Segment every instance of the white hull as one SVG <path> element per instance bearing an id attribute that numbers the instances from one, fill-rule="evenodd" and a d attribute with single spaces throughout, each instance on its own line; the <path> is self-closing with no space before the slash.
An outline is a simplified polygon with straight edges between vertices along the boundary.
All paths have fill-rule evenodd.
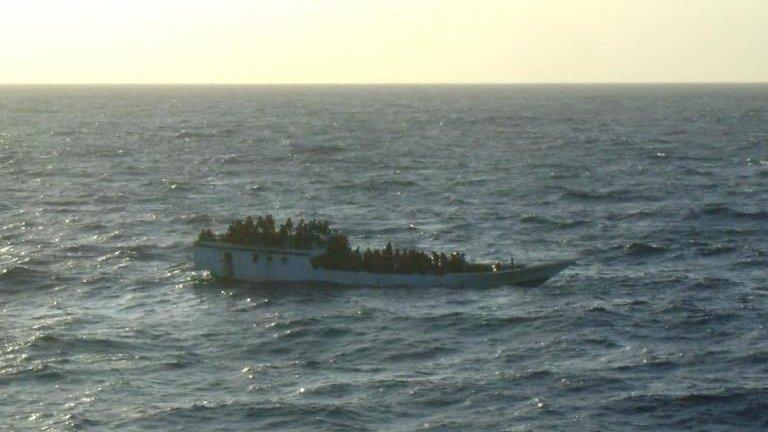
<path id="1" fill-rule="evenodd" d="M 195 245 L 194 250 L 195 269 L 208 271 L 216 277 L 253 282 L 263 284 L 290 285 L 330 285 L 380 287 L 422 287 L 433 286 L 456 287 L 491 287 L 503 285 L 518 285 L 531 286 L 538 285 L 549 279 L 571 264 L 571 260 L 566 260 L 542 264 L 503 269 L 498 272 L 430 274 L 401 274 L 327 270 L 311 267 L 310 260 L 314 253 L 307 250 L 275 249 L 234 245 L 220 242 L 204 241 Z"/>

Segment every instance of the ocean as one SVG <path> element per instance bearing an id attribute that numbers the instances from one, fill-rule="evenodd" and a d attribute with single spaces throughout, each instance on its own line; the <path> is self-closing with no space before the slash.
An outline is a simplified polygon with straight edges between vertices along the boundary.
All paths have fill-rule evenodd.
<path id="1" fill-rule="evenodd" d="M 636 431 L 768 430 L 768 85 L 627 85 L 393 86 L 2 86 L 0 94 L 0 431 L 78 431 L 303 430 L 350 431 Z M 203 227 L 221 231 L 235 218 L 266 213 L 282 218 L 326 218 L 349 234 L 352 245 L 383 247 L 389 239 L 397 246 L 443 251 L 462 250 L 473 260 L 531 262 L 576 257 L 577 263 L 540 287 L 477 289 L 269 288 L 214 280 L 191 267 L 191 243 Z"/>

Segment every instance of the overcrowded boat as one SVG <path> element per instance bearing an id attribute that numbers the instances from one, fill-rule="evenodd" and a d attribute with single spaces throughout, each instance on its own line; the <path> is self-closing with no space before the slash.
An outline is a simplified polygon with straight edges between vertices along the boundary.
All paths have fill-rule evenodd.
<path id="1" fill-rule="evenodd" d="M 278 226 L 273 216 L 269 214 L 255 218 L 250 217 L 232 222 L 224 234 L 215 234 L 211 229 L 203 229 L 194 244 L 194 261 L 196 269 L 206 271 L 215 277 L 273 285 L 331 285 L 381 287 L 423 287 L 434 286 L 457 287 L 491 287 L 505 285 L 537 286 L 572 264 L 572 259 L 529 265 L 518 264 L 510 259 L 507 263 L 469 263 L 463 253 L 455 252 L 451 254 L 394 248 L 390 242 L 382 249 L 352 249 L 347 236 L 340 231 L 332 229 L 329 222 L 322 220 L 300 221 L 296 224 L 289 218 Z"/>

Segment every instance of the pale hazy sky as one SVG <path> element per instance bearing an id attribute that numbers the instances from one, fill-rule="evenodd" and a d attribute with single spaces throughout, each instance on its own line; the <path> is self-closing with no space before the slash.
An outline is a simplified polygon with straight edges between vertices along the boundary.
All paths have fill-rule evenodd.
<path id="1" fill-rule="evenodd" d="M 0 0 L 0 83 L 316 83 L 629 82 L 768 82 L 768 0 L 275 0 Z"/>

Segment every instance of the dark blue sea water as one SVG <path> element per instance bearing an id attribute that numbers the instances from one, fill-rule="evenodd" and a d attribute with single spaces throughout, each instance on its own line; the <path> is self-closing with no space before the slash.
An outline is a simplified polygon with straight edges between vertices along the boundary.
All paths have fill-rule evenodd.
<path id="1" fill-rule="evenodd" d="M 768 86 L 583 86 L 0 87 L 0 431 L 95 431 L 284 430 L 497 431 L 766 430 L 768 424 Z M 224 285 L 192 269 L 190 245 L 201 228 L 223 229 L 232 218 L 267 212 L 283 217 L 329 218 L 351 235 L 354 244 L 382 247 L 390 238 L 396 245 L 441 250 L 463 249 L 473 259 L 527 262 L 576 256 L 578 263 L 541 287 L 481 289 L 265 289 L 246 284 Z"/>

